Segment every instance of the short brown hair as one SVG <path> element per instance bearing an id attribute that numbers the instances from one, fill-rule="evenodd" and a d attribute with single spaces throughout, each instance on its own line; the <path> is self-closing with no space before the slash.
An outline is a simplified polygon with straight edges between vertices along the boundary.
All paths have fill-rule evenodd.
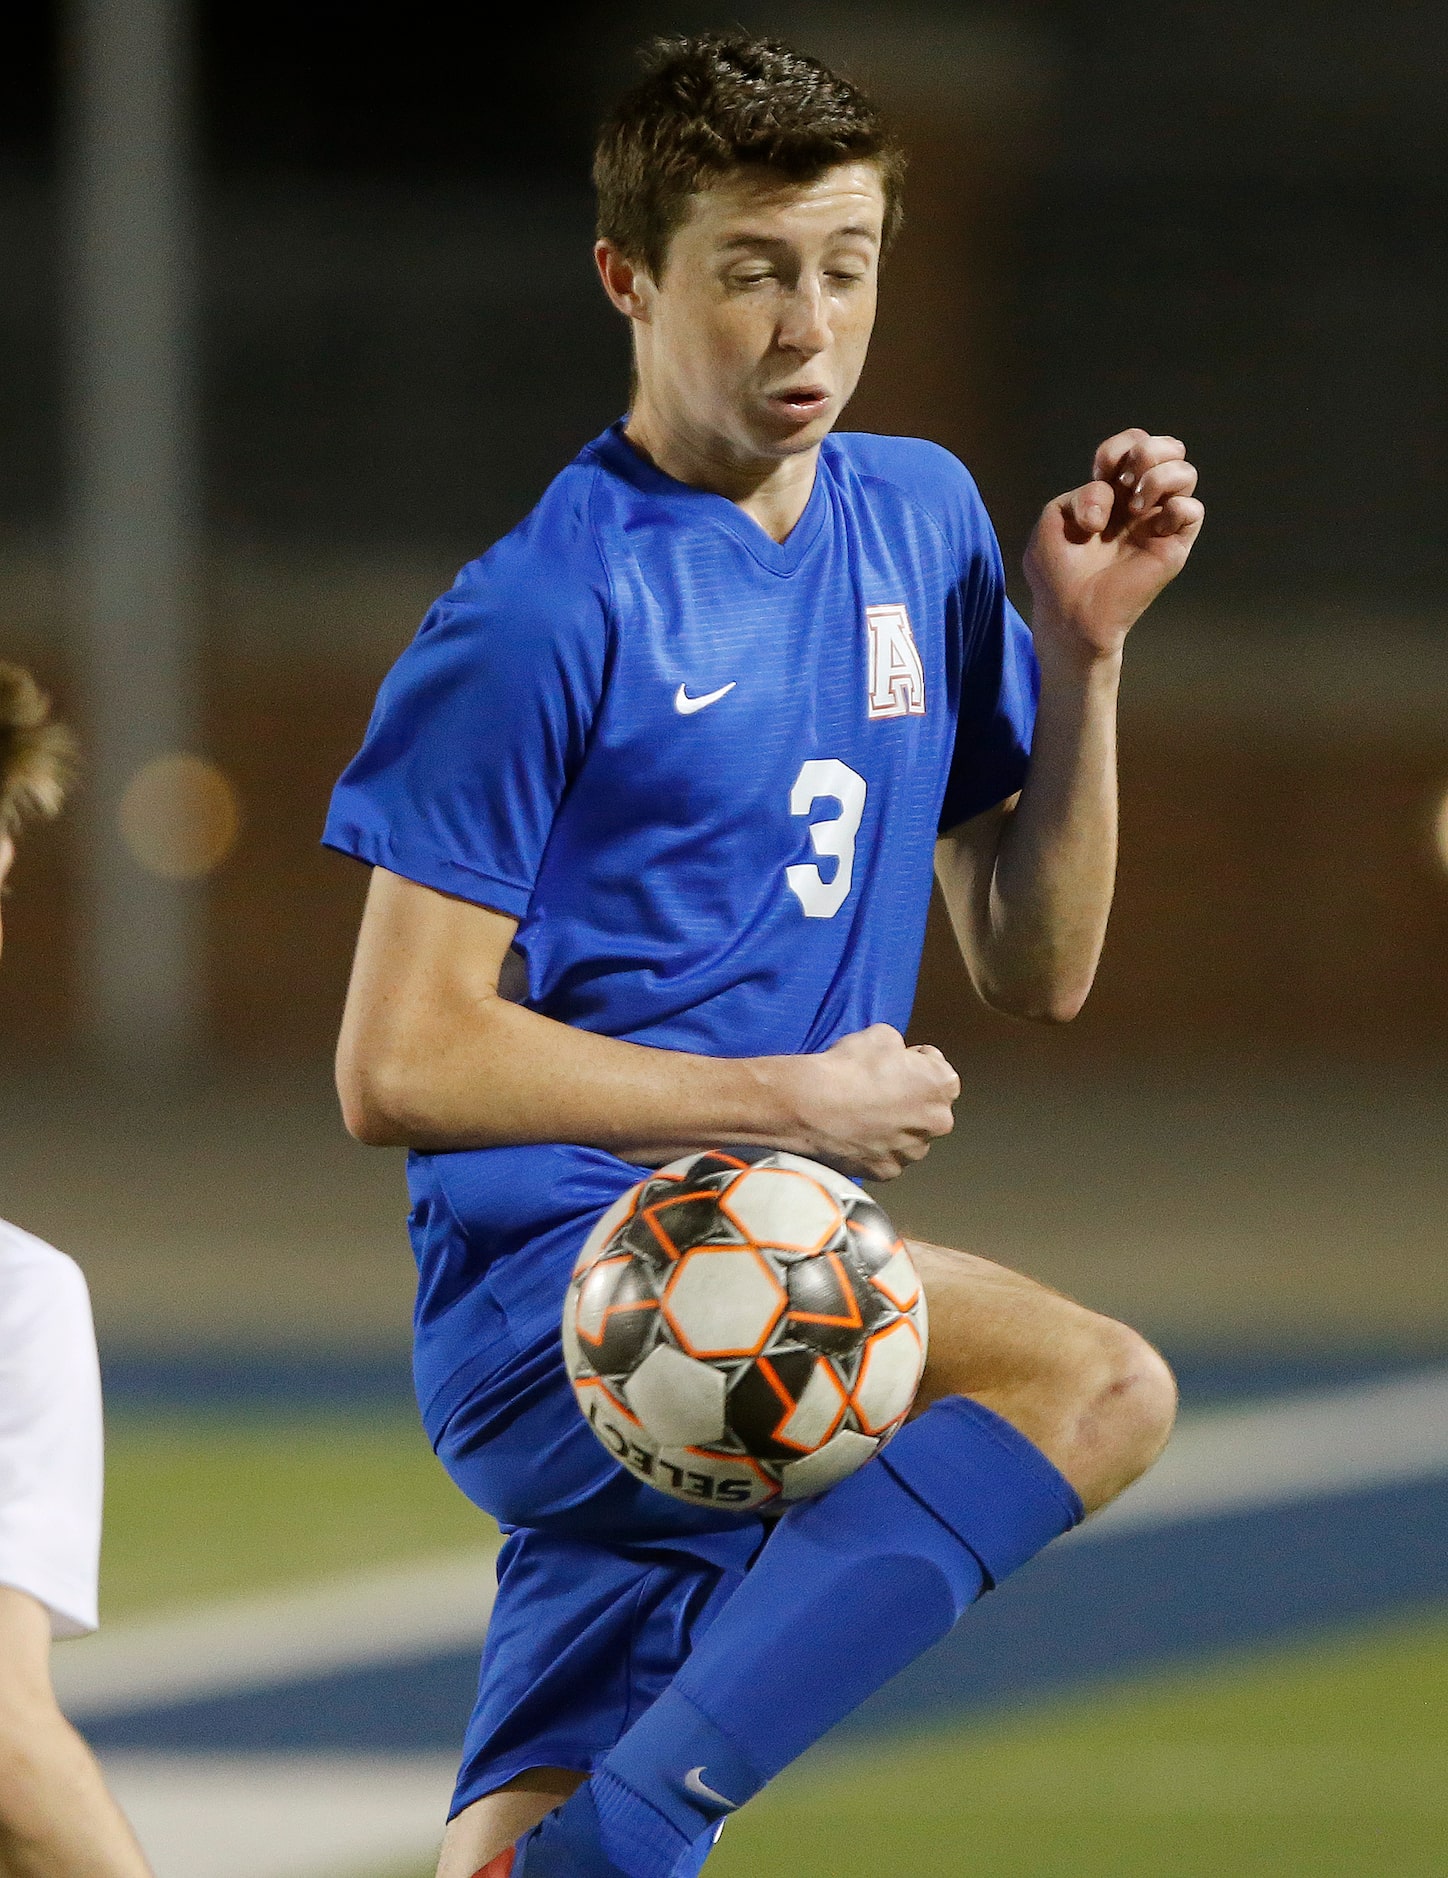
<path id="1" fill-rule="evenodd" d="M 884 242 L 887 247 L 899 227 L 905 158 L 902 148 L 868 96 L 815 59 L 778 41 L 734 33 L 656 39 L 643 49 L 647 75 L 622 98 L 600 130 L 592 171 L 598 200 L 598 234 L 659 279 L 670 238 L 683 220 L 689 198 L 730 169 L 754 165 L 794 181 L 809 182 L 839 163 L 866 161 L 879 167 L 885 200 Z"/>
<path id="2" fill-rule="evenodd" d="M 13 664 L 0 661 L 0 840 L 12 836 L 24 820 L 52 817 L 59 812 L 75 768 L 76 745 L 70 731 L 50 720 L 50 700 L 27 671 Z"/>

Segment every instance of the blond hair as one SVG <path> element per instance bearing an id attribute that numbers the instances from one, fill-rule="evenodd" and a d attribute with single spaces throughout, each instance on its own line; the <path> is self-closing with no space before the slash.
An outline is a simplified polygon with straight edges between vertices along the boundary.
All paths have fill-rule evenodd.
<path id="1" fill-rule="evenodd" d="M 69 729 L 50 720 L 50 700 L 27 670 L 0 660 L 0 840 L 13 835 L 24 820 L 51 818 L 59 812 L 76 766 L 76 743 Z"/>

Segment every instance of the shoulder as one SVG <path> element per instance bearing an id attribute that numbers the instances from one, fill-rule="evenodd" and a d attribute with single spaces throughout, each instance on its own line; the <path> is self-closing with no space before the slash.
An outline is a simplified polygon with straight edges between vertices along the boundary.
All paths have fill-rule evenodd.
<path id="1" fill-rule="evenodd" d="M 14 1386 L 33 1369 L 37 1377 L 52 1374 L 56 1361 L 69 1362 L 70 1353 L 95 1346 L 88 1286 L 77 1262 L 42 1240 L 0 1220 L 0 1376 Z"/>
<path id="2" fill-rule="evenodd" d="M 32 1298 L 44 1296 L 65 1299 L 87 1299 L 88 1293 L 84 1275 L 74 1260 L 43 1240 L 0 1219 L 0 1273 L 4 1280 L 3 1296 L 6 1304 L 27 1294 Z"/>
<path id="3" fill-rule="evenodd" d="M 501 635 L 511 641 L 596 634 L 603 629 L 611 605 L 607 569 L 599 547 L 596 519 L 598 468 L 586 452 L 555 479 L 533 510 L 512 530 L 460 570 L 451 588 L 439 598 L 424 622 L 422 634 L 448 638 L 458 634 Z"/>
<path id="4" fill-rule="evenodd" d="M 834 434 L 824 445 L 837 472 L 892 491 L 900 501 L 929 516 L 957 549 L 968 552 L 993 540 L 991 524 L 976 485 L 966 466 L 951 451 L 924 439 L 864 433 L 845 433 Z"/>
<path id="5" fill-rule="evenodd" d="M 474 774 L 481 748 L 497 751 L 547 725 L 549 738 L 576 747 L 602 695 L 609 661 L 612 613 L 606 574 L 591 526 L 592 476 L 585 455 L 555 480 L 533 512 L 481 556 L 462 568 L 451 587 L 430 608 L 415 635 L 382 682 L 363 747 L 342 778 L 324 839 L 350 853 L 359 852 L 339 802 L 373 779 L 393 771 L 400 795 L 391 812 L 403 811 L 419 766 L 429 774 Z"/>

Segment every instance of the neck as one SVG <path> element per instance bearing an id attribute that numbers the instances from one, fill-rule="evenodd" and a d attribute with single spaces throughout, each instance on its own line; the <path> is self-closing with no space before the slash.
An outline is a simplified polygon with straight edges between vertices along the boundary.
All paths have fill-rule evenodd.
<path id="1" fill-rule="evenodd" d="M 803 515 L 813 489 L 819 446 L 784 457 L 751 457 L 733 453 L 721 439 L 692 430 L 688 425 L 668 422 L 642 393 L 626 421 L 625 434 L 633 446 L 660 470 L 683 484 L 726 497 L 744 511 L 776 542 L 783 542 Z"/>

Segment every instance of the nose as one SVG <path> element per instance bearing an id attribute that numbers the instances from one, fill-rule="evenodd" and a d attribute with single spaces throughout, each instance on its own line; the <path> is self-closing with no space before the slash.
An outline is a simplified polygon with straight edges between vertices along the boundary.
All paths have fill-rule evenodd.
<path id="1" fill-rule="evenodd" d="M 805 278 L 800 280 L 785 298 L 780 315 L 777 337 L 780 348 L 805 357 L 813 357 L 827 348 L 831 340 L 826 297 L 818 280 Z"/>

